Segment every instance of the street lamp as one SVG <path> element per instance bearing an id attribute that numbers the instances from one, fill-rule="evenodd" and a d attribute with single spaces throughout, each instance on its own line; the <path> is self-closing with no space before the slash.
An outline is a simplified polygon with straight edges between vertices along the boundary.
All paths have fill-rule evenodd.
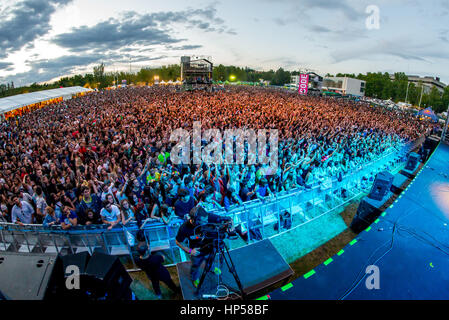
<path id="1" fill-rule="evenodd" d="M 233 81 L 237 78 L 236 77 L 235 75 L 230 75 L 230 80 Z"/>
<path id="2" fill-rule="evenodd" d="M 422 101 L 423 89 L 424 85 L 422 85 L 421 88 L 422 88 L 421 93 L 419 104 L 419 108 L 420 108 L 421 102 Z"/>
<path id="3" fill-rule="evenodd" d="M 406 93 L 405 103 L 407 104 L 408 93 L 410 82 L 408 82 Z"/>

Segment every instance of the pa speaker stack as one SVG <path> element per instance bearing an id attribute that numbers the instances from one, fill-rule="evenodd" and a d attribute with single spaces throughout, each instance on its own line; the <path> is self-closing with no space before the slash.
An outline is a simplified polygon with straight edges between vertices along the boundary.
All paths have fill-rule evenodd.
<path id="1" fill-rule="evenodd" d="M 65 290 L 64 294 L 83 300 L 130 300 L 132 295 L 131 291 L 129 287 L 132 280 L 124 267 L 118 257 L 106 254 L 95 250 L 91 257 L 87 252 L 63 256 L 62 260 L 65 268 L 70 265 L 76 265 L 80 271 L 80 289 Z"/>
<path id="2" fill-rule="evenodd" d="M 426 149 L 430 149 L 431 153 L 435 150 L 439 143 L 441 138 L 440 137 L 435 135 L 430 135 L 432 136 L 427 137 L 424 143 L 424 148 Z"/>
<path id="3" fill-rule="evenodd" d="M 0 296 L 2 300 L 49 300 L 57 298 L 59 290 L 64 283 L 64 279 L 61 259 L 55 254 L 37 254 L 21 253 L 5 252 L 0 254 Z"/>
<path id="4" fill-rule="evenodd" d="M 120 261 L 118 257 L 95 251 L 92 256 L 85 252 L 71 255 L 59 256 L 55 254 L 14 253 L 6 252 L 0 254 L 0 300 L 84 300 L 88 301 L 103 300 L 131 300 L 132 294 L 130 287 L 132 280 Z M 70 281 L 69 277 L 75 275 L 70 273 L 69 266 L 76 266 L 79 270 L 79 288 L 68 289 L 66 281 Z"/>

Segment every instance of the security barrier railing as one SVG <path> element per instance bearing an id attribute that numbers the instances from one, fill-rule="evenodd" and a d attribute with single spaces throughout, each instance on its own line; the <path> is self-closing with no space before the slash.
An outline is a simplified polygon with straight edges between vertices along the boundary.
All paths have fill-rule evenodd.
<path id="1" fill-rule="evenodd" d="M 247 231 L 249 242 L 273 237 L 292 229 L 300 227 L 322 216 L 342 208 L 352 200 L 368 192 L 376 174 L 382 170 L 398 171 L 405 162 L 407 153 L 423 142 L 422 138 L 399 149 L 391 149 L 380 157 L 356 169 L 352 172 L 342 177 L 341 181 L 335 178 L 317 182 L 309 188 L 299 188 L 285 192 L 276 193 L 272 198 L 266 198 L 262 201 L 258 200 L 249 201 L 239 206 L 233 207 L 228 211 L 215 211 L 215 213 L 232 217 L 235 225 L 243 232 Z M 104 225 L 77 226 L 65 231 L 58 226 L 46 227 L 39 225 L 28 225 L 20 226 L 16 224 L 1 222 L 0 227 L 0 251 L 48 253 L 70 254 L 86 251 L 91 253 L 97 248 L 113 255 L 127 255 L 133 263 L 133 248 L 138 227 L 132 222 L 125 226 L 119 225 L 110 230 Z M 168 225 L 157 222 L 144 223 L 143 230 L 148 244 L 152 251 L 164 251 L 168 257 L 166 264 L 170 265 L 188 259 L 183 251 L 179 249 L 175 242 L 175 237 L 182 220 L 174 219 Z M 241 241 L 231 248 L 242 245 Z M 284 225 L 287 219 L 291 223 Z"/>

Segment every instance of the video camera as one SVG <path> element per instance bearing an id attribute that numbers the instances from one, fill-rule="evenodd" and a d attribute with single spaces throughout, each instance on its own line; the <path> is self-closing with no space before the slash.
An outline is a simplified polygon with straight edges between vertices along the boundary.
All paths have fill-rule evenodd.
<path id="1" fill-rule="evenodd" d="M 196 227 L 194 233 L 194 239 L 200 242 L 202 247 L 211 244 L 215 241 L 222 241 L 227 238 L 232 239 L 237 237 L 237 233 L 233 230 L 231 232 L 232 220 L 230 217 L 225 216 L 221 216 L 213 214 L 208 214 L 202 206 L 198 206 L 192 209 L 191 215 L 195 222 Z"/>

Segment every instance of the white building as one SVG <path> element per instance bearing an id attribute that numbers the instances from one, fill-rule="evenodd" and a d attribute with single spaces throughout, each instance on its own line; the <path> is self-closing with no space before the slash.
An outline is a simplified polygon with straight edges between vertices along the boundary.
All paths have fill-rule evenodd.
<path id="1" fill-rule="evenodd" d="M 325 77 L 322 86 L 323 90 L 331 91 L 340 93 L 345 95 L 364 96 L 366 87 L 366 81 L 356 79 L 347 77 Z"/>
<path id="2" fill-rule="evenodd" d="M 298 75 L 293 75 L 292 74 L 290 83 L 293 84 L 297 84 L 295 85 L 299 86 L 300 78 L 300 76 Z"/>
<path id="3" fill-rule="evenodd" d="M 445 84 L 441 82 L 439 77 L 434 77 L 436 78 L 429 76 L 422 77 L 411 75 L 407 75 L 409 83 L 414 83 L 416 87 L 421 87 L 421 83 L 423 87 L 423 92 L 427 94 L 430 93 L 431 89 L 434 87 L 438 90 L 440 94 L 443 94 L 446 84 Z M 394 74 L 393 77 L 394 79 Z"/>

